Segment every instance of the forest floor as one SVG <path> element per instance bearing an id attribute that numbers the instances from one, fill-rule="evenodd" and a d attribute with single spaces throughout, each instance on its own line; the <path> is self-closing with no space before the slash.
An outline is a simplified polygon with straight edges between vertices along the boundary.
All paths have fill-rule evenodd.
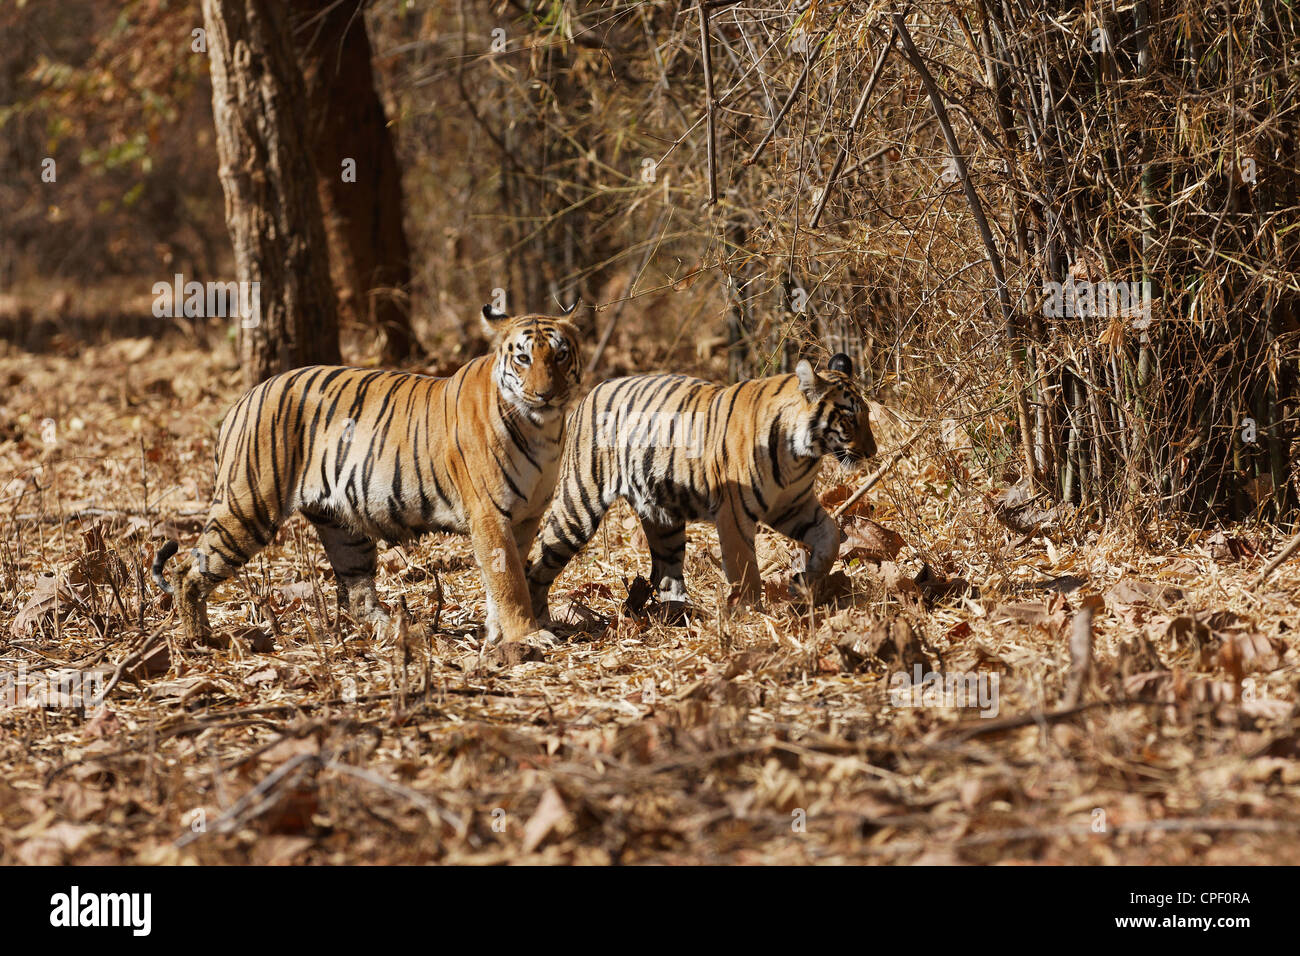
<path id="1" fill-rule="evenodd" d="M 1270 863 L 1300 863 L 1299 559 L 1254 591 L 1250 582 L 1284 536 L 1265 527 L 1106 529 L 1068 520 L 1041 536 L 1019 535 L 997 522 L 990 501 L 995 490 L 959 443 L 923 439 L 851 514 L 839 604 L 810 611 L 783 601 L 773 586 L 762 611 L 729 608 L 711 526 L 693 526 L 687 569 L 694 611 L 682 627 L 656 622 L 627 592 L 650 564 L 630 511 L 616 511 L 552 592 L 574 625 L 544 660 L 498 667 L 476 637 L 484 597 L 467 539 L 437 535 L 382 553 L 379 594 L 393 609 L 404 598 L 410 626 L 373 631 L 337 617 L 332 579 L 313 531 L 298 519 L 210 604 L 224 648 L 180 648 L 170 605 L 147 578 L 152 552 L 170 535 L 187 547 L 201 525 L 211 487 L 214 428 L 239 391 L 229 349 L 132 339 L 35 355 L 0 345 L 0 863 Z M 967 678 L 968 699 L 898 691 L 894 676 L 914 668 Z M 782 538 L 765 534 L 759 547 L 768 580 L 789 572 L 793 549 Z M 833 504 L 866 477 L 827 466 L 823 494 Z M 906 432 L 882 414 L 876 436 L 887 454 Z M 112 685 L 104 705 L 82 710 L 78 692 Z M 1087 642 L 1087 608 L 1093 608 L 1090 668 L 1070 677 Z"/>

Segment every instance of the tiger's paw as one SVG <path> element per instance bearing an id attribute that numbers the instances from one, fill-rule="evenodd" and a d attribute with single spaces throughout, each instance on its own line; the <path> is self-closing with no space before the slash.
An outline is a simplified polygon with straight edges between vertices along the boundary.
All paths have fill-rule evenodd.
<path id="1" fill-rule="evenodd" d="M 553 648 L 558 642 L 557 636 L 550 630 L 544 627 L 540 627 L 523 638 L 524 642 L 547 649 Z"/>
<path id="2" fill-rule="evenodd" d="M 786 598 L 793 603 L 799 603 L 804 601 L 808 598 L 810 591 L 810 586 L 805 574 L 799 573 L 793 576 L 786 587 Z M 813 581 L 812 594 L 815 600 L 816 594 L 816 587 Z"/>
<path id="3" fill-rule="evenodd" d="M 834 604 L 851 591 L 851 583 L 844 573 L 837 571 L 830 574 L 809 579 L 803 573 L 795 575 L 787 587 L 789 602 L 798 605 L 807 605 L 810 599 L 813 606 Z"/>
<path id="4" fill-rule="evenodd" d="M 508 668 L 529 661 L 541 661 L 545 659 L 544 650 L 554 644 L 554 636 L 548 631 L 538 629 L 520 640 L 504 640 L 490 647 L 485 654 L 494 663 Z M 550 638 L 549 642 L 544 639 L 543 635 Z"/>
<path id="5" fill-rule="evenodd" d="M 379 600 L 372 582 L 353 583 L 340 597 L 346 597 L 348 612 L 358 623 L 367 623 L 379 628 L 389 625 L 392 619 L 387 609 Z"/>

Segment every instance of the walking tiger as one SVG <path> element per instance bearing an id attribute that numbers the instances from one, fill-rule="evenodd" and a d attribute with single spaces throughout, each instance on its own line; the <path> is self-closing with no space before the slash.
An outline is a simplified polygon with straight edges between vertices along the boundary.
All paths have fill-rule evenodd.
<path id="1" fill-rule="evenodd" d="M 796 586 L 814 585 L 826 575 L 838 554 L 840 532 L 813 492 L 822 457 L 830 453 L 843 463 L 856 465 L 877 453 L 867 403 L 854 377 L 849 357 L 838 353 L 820 375 L 806 359 L 799 362 L 794 372 L 725 386 L 672 374 L 641 375 L 610 380 L 595 387 L 573 412 L 556 492 L 528 573 L 533 612 L 544 619 L 551 583 L 592 536 L 608 508 L 622 496 L 641 519 L 652 557 L 652 583 L 663 601 L 686 601 L 683 567 L 686 521 L 709 520 L 717 525 L 725 574 L 747 604 L 758 600 L 761 587 L 753 539 L 759 521 L 806 545 L 811 553 L 805 570 L 795 580 Z"/>
<path id="2" fill-rule="evenodd" d="M 227 413 L 219 432 L 215 493 L 203 531 L 178 573 L 180 619 L 190 642 L 210 635 L 206 596 L 270 542 L 280 524 L 299 510 L 316 528 L 336 577 L 340 604 L 360 619 L 385 620 L 375 589 L 377 540 L 401 541 L 432 530 L 468 533 L 486 585 L 488 639 L 550 641 L 531 611 L 524 563 L 553 491 L 566 428 L 566 413 L 581 373 L 578 333 L 567 317 L 528 315 L 512 318 L 485 305 L 482 320 L 494 339 L 494 350 L 443 379 L 405 372 L 312 366 L 280 374 L 254 387 Z M 163 574 L 166 562 L 179 548 L 173 540 L 158 551 L 153 576 L 163 590 L 172 591 Z"/>

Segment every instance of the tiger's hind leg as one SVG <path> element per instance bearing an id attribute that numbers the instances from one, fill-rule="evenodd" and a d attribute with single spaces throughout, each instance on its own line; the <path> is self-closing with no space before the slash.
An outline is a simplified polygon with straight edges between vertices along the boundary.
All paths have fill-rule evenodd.
<path id="1" fill-rule="evenodd" d="M 269 542 L 274 533 L 274 527 L 264 530 L 243 521 L 223 506 L 214 504 L 200 538 L 178 570 L 177 606 L 187 644 L 210 643 L 212 635 L 207 609 L 207 599 L 212 590 L 232 576 Z"/>
<path id="2" fill-rule="evenodd" d="M 328 514 L 304 509 L 303 513 L 316 529 L 335 575 L 340 611 L 345 610 L 358 620 L 381 624 L 390 618 L 379 601 L 375 586 L 375 578 L 377 567 L 377 547 L 373 539 L 349 529 Z"/>
<path id="3" fill-rule="evenodd" d="M 564 488 L 557 492 L 539 538 L 538 557 L 528 566 L 528 584 L 533 612 L 539 621 L 549 621 L 548 599 L 550 586 L 572 559 L 585 545 L 595 532 L 613 499 L 601 495 L 590 500 L 575 500 L 576 496 L 570 489 Z"/>
<path id="4" fill-rule="evenodd" d="M 652 560 L 651 581 L 661 602 L 687 603 L 687 598 L 683 568 L 686 543 L 685 521 L 667 525 L 661 525 L 642 517 L 642 527 L 647 539 Z"/>

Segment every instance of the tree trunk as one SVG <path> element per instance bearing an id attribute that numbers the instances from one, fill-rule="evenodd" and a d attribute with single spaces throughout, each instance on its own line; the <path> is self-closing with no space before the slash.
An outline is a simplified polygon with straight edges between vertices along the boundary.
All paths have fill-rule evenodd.
<path id="1" fill-rule="evenodd" d="M 210 56 L 214 119 L 227 222 L 234 247 L 239 281 L 256 284 L 257 315 L 240 322 L 239 356 L 245 382 L 250 386 L 280 372 L 306 364 L 339 362 L 337 302 L 329 278 L 328 250 L 315 183 L 315 168 L 307 148 L 306 96 L 280 7 L 271 0 L 201 0 Z"/>
<path id="2" fill-rule="evenodd" d="M 310 144 L 319 175 L 317 186 L 329 243 L 331 266 L 343 321 L 383 332 L 382 360 L 389 365 L 405 362 L 422 354 L 411 328 L 407 303 L 411 277 L 410 253 L 403 226 L 403 198 L 401 174 L 383 107 L 375 88 L 364 11 L 365 0 L 292 0 L 293 41 L 307 92 Z"/>

